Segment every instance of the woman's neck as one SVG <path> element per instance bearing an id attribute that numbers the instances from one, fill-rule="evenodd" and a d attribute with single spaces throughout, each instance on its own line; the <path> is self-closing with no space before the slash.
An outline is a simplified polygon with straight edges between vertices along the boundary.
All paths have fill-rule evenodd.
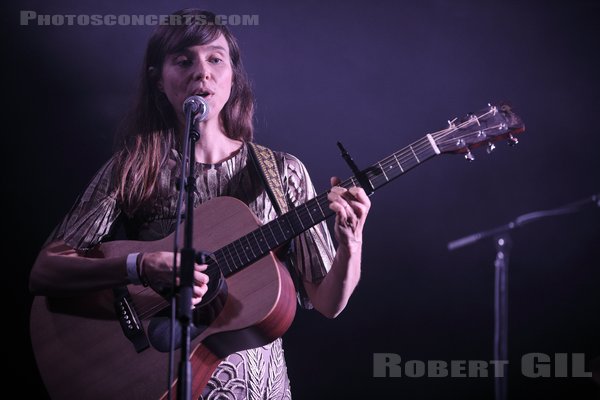
<path id="1" fill-rule="evenodd" d="M 200 139 L 196 142 L 195 153 L 196 161 L 207 164 L 214 164 L 219 163 L 228 158 L 238 151 L 243 142 L 227 137 L 218 121 L 209 120 L 200 124 Z"/>

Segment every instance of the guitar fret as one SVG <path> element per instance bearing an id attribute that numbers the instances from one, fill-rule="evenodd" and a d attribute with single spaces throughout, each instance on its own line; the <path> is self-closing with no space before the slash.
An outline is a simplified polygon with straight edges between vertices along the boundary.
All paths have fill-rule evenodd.
<path id="1" fill-rule="evenodd" d="M 257 239 L 255 231 L 251 231 L 247 236 L 252 236 L 253 243 L 257 246 L 258 250 L 259 251 L 255 252 L 253 250 L 253 254 L 259 253 L 257 254 L 259 254 L 263 251 L 260 246 L 260 241 Z"/>
<path id="2" fill-rule="evenodd" d="M 231 244 L 235 253 L 237 256 L 240 262 L 240 266 L 241 265 L 243 264 L 243 260 L 241 258 L 236 245 L 238 241 L 236 240 Z"/>
<path id="3" fill-rule="evenodd" d="M 264 228 L 263 230 L 262 227 L 257 230 L 259 231 L 262 238 L 258 239 L 258 242 L 261 243 L 265 243 L 266 247 L 266 249 L 265 250 L 261 249 L 261 252 L 269 251 L 269 246 L 268 241 L 265 235 L 264 234 Z"/>
<path id="4" fill-rule="evenodd" d="M 246 250 L 247 246 L 246 247 L 243 243 L 243 240 L 244 236 L 236 241 L 238 245 L 238 248 L 243 256 L 245 257 L 245 262 L 249 263 L 251 259 L 251 258 Z"/>
<path id="5" fill-rule="evenodd" d="M 389 181 L 389 178 L 388 178 L 384 168 L 382 166 L 380 161 L 378 164 L 386 180 Z"/>
<path id="6" fill-rule="evenodd" d="M 305 229 L 304 226 L 303 222 L 302 224 L 302 219 L 298 213 L 298 207 L 297 207 L 293 209 L 293 210 L 296 216 L 298 221 L 300 224 L 302 228 L 302 232 Z"/>
<path id="7" fill-rule="evenodd" d="M 313 226 L 315 223 L 314 219 L 311 213 L 311 211 L 308 207 L 308 204 L 306 203 L 305 202 L 304 206 L 307 212 L 308 212 L 308 216 L 309 216 L 312 223 Z"/>
<path id="8" fill-rule="evenodd" d="M 326 217 L 326 215 L 323 210 L 321 206 L 319 200 L 318 202 L 318 197 L 315 202 L 319 208 L 319 209 L 321 213 L 324 218 Z"/>
<path id="9" fill-rule="evenodd" d="M 282 215 L 281 218 L 282 221 L 285 222 L 285 231 L 283 231 L 283 237 L 285 238 L 292 237 L 292 232 L 300 232 L 300 230 L 296 229 L 295 228 L 292 217 L 294 217 L 294 213 L 292 212 L 293 210 Z"/>
<path id="10" fill-rule="evenodd" d="M 325 207 L 325 211 L 326 209 L 329 214 L 325 214 L 328 215 L 332 215 L 333 213 L 334 212 L 330 210 L 329 205 L 329 200 L 328 198 L 324 196 L 318 201 L 321 202 L 322 200 L 321 207 Z"/>
<path id="11" fill-rule="evenodd" d="M 284 239 L 286 236 L 286 235 L 283 229 L 279 220 L 275 220 L 275 222 L 280 229 L 283 236 Z M 281 221 L 283 221 L 285 216 L 285 215 L 281 217 Z"/>
<path id="12" fill-rule="evenodd" d="M 220 250 L 217 251 L 213 252 L 212 251 L 210 259 L 208 260 L 214 260 L 214 261 L 218 266 L 219 262 Z"/>
<path id="13" fill-rule="evenodd" d="M 220 256 L 220 257 L 223 261 L 228 271 L 228 272 L 232 272 L 232 266 L 230 266 L 228 261 L 225 255 L 222 251 L 219 251 L 217 257 L 217 263 L 220 267 L 221 263 L 220 261 L 219 263 L 219 254 Z"/>
<path id="14" fill-rule="evenodd" d="M 233 260 L 235 265 L 243 265 L 243 261 L 237 249 L 237 240 L 231 243 L 230 246 L 232 253 L 234 256 Z"/>
<path id="15" fill-rule="evenodd" d="M 294 235 L 295 232 L 299 232 L 299 230 L 295 229 L 295 225 L 293 223 L 292 214 L 293 213 L 289 212 L 284 215 L 283 216 L 282 221 L 286 222 L 285 228 L 284 235 L 282 239 L 282 242 L 290 238 Z"/>
<path id="16" fill-rule="evenodd" d="M 240 238 L 240 240 L 245 238 L 247 243 L 247 245 L 245 249 L 245 253 L 247 254 L 247 258 L 249 259 L 247 252 L 248 250 L 253 253 L 252 254 L 253 258 L 256 258 L 253 247 L 250 242 L 249 239 L 248 235 L 243 236 L 245 237 Z"/>
<path id="17" fill-rule="evenodd" d="M 382 160 L 382 167 L 385 171 L 390 172 L 394 172 L 395 174 L 395 167 L 396 169 L 395 162 L 390 159 L 390 157 L 385 158 L 387 159 Z M 389 180 L 393 179 L 393 175 L 392 178 Z M 389 174 L 388 177 L 389 179 Z"/>
<path id="18" fill-rule="evenodd" d="M 393 154 L 393 155 L 402 173 L 404 173 L 404 170 L 401 164 L 396 155 L 396 153 Z"/>
<path id="19" fill-rule="evenodd" d="M 229 270 L 230 273 L 235 266 L 235 263 L 231 264 L 230 263 L 229 259 L 228 259 L 225 251 L 223 250 L 226 250 L 225 246 L 222 250 L 222 255 L 228 270 Z M 233 261 L 232 258 L 231 261 Z"/>
<path id="20" fill-rule="evenodd" d="M 411 144 L 410 146 L 409 146 L 412 152 L 418 163 L 420 163 L 420 161 L 415 152 Z"/>
<path id="21" fill-rule="evenodd" d="M 212 256 L 217 267 L 221 270 L 225 269 L 226 265 L 222 265 L 224 260 L 221 260 L 220 262 L 220 258 L 222 259 L 221 251 L 219 250 L 217 251 L 212 253 Z"/>
<path id="22" fill-rule="evenodd" d="M 252 231 L 252 237 L 254 241 L 253 244 L 254 242 L 252 249 L 254 256 L 257 259 L 261 257 L 261 256 L 265 254 L 270 250 L 264 250 L 261 248 L 259 243 L 258 243 L 254 237 L 254 233 Z"/>
<path id="23" fill-rule="evenodd" d="M 231 252 L 230 245 L 226 246 L 224 248 L 227 252 L 229 255 L 230 260 L 231 260 L 233 265 L 235 265 L 235 260 L 232 253 Z"/>
<path id="24" fill-rule="evenodd" d="M 212 255 L 215 259 L 217 264 L 220 267 L 221 264 L 226 264 L 226 260 L 224 258 L 222 253 L 222 249 L 221 249 L 212 253 Z"/>
<path id="25" fill-rule="evenodd" d="M 403 172 L 401 167 L 400 169 L 399 166 L 395 158 L 396 157 L 389 157 L 386 161 L 385 165 L 388 165 L 388 171 L 392 172 L 393 176 L 391 179 L 392 180 Z"/>
<path id="26" fill-rule="evenodd" d="M 271 235 L 275 245 L 278 245 L 279 243 L 277 240 L 275 233 L 273 230 L 272 225 L 275 224 L 275 221 L 273 221 L 268 223 L 265 225 L 269 228 L 269 232 L 271 232 Z M 266 239 L 266 234 L 265 237 Z M 273 245 L 272 247 L 274 247 Z M 268 243 L 268 240 L 267 241 Z"/>

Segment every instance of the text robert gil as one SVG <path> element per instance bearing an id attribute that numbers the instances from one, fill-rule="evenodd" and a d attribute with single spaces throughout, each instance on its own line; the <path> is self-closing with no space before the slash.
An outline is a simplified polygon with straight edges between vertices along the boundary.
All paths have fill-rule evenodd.
<path id="1" fill-rule="evenodd" d="M 489 361 L 479 360 L 453 360 L 449 361 L 437 360 L 410 360 L 403 363 L 399 354 L 393 353 L 373 353 L 373 377 L 409 377 L 413 378 L 424 377 L 486 377 L 490 376 L 497 377 L 504 377 L 506 368 L 509 364 L 508 360 L 493 360 Z M 527 353 L 521 357 L 521 373 L 526 377 L 532 378 L 557 377 L 592 377 L 592 373 L 585 370 L 585 353 L 556 353 L 552 356 L 542 353 Z"/>

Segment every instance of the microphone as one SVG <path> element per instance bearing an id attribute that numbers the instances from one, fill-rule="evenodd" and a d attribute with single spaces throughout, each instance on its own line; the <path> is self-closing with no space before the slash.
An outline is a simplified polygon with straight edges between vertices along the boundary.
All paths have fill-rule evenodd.
<path id="1" fill-rule="evenodd" d="M 189 97 L 184 101 L 183 108 L 185 114 L 191 111 L 192 115 L 195 115 L 195 122 L 200 122 L 206 119 L 209 112 L 209 108 L 207 103 L 205 99 L 198 95 L 194 95 Z"/>

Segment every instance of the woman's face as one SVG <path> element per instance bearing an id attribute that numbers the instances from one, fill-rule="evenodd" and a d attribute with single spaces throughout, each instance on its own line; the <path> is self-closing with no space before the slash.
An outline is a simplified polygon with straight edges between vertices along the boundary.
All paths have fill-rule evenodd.
<path id="1" fill-rule="evenodd" d="M 197 95 L 202 96 L 208 103 L 209 113 L 206 120 L 217 118 L 229 98 L 231 91 L 233 75 L 228 43 L 222 34 L 217 39 L 206 44 L 188 47 L 180 52 L 167 55 L 163 64 L 161 77 L 158 83 L 159 90 L 165 94 L 173 107 L 181 124 L 184 125 L 185 119 L 183 108 L 184 101 L 190 96 Z"/>

